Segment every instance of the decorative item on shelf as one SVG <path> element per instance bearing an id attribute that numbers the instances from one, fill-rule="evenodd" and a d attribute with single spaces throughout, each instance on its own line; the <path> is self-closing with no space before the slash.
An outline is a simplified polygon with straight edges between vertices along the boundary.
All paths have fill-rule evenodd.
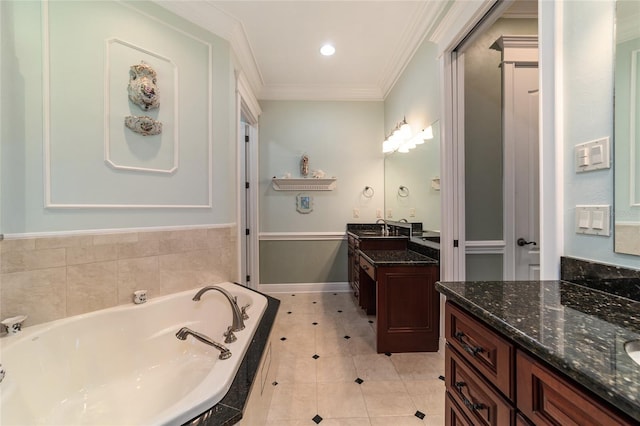
<path id="1" fill-rule="evenodd" d="M 138 290 L 133 292 L 133 302 L 136 304 L 142 304 L 146 302 L 147 300 L 147 290 Z"/>
<path id="2" fill-rule="evenodd" d="M 409 195 L 409 189 L 405 186 L 401 185 L 398 189 L 398 196 L 401 197 L 408 197 Z"/>
<path id="3" fill-rule="evenodd" d="M 429 126 L 412 136 L 412 130 L 410 125 L 404 119 L 397 124 L 392 132 L 385 140 L 382 145 L 383 153 L 389 153 L 396 152 L 405 153 L 428 140 L 434 138 L 432 126 Z"/>
<path id="4" fill-rule="evenodd" d="M 372 198 L 374 194 L 374 190 L 373 188 L 369 186 L 365 186 L 365 187 L 362 193 L 367 198 Z"/>
<path id="5" fill-rule="evenodd" d="M 313 209 L 313 197 L 307 194 L 301 193 L 296 196 L 296 209 L 299 213 L 306 214 L 310 213 Z"/>
<path id="6" fill-rule="evenodd" d="M 304 154 L 301 158 L 301 162 L 300 167 L 302 176 L 307 177 L 309 173 L 309 159 L 308 155 Z"/>
<path id="7" fill-rule="evenodd" d="M 146 116 L 126 116 L 124 122 L 125 126 L 135 132 L 143 136 L 156 135 L 162 133 L 162 123 L 153 119 L 153 118 Z"/>
<path id="8" fill-rule="evenodd" d="M 129 73 L 130 77 L 128 87 L 128 96 L 131 101 L 145 111 L 152 109 L 158 108 L 160 104 L 159 99 L 159 90 L 157 84 L 157 73 L 151 66 L 142 61 L 141 63 L 130 67 Z"/>
<path id="9" fill-rule="evenodd" d="M 315 179 L 320 179 L 324 178 L 326 174 L 325 173 L 323 170 L 317 169 L 319 170 L 313 170 L 312 173 L 312 177 Z"/>

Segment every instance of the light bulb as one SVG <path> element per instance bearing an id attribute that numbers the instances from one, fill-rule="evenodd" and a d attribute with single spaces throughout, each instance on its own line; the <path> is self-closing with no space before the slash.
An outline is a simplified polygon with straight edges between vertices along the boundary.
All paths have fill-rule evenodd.
<path id="1" fill-rule="evenodd" d="M 432 139 L 434 138 L 432 126 L 429 126 L 423 130 L 422 133 L 422 138 L 425 140 Z"/>

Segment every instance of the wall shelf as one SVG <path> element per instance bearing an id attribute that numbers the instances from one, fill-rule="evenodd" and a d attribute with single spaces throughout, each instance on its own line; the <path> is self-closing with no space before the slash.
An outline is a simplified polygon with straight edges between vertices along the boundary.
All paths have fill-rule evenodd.
<path id="1" fill-rule="evenodd" d="M 274 190 L 281 191 L 330 191 L 336 188 L 337 178 L 273 178 L 272 183 Z"/>

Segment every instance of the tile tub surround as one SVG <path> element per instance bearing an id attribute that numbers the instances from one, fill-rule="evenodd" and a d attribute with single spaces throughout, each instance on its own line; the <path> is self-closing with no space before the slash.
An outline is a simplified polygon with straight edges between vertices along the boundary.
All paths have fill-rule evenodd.
<path id="1" fill-rule="evenodd" d="M 597 289 L 623 297 L 629 298 L 640 302 L 640 270 L 633 269 L 599 263 L 575 258 L 565 257 L 561 257 L 561 279 L 567 281 Z"/>
<path id="2" fill-rule="evenodd" d="M 623 346 L 626 341 L 640 339 L 640 306 L 635 301 L 564 281 L 486 282 L 440 282 L 435 287 L 449 299 L 471 312 L 526 350 L 532 353 L 636 420 L 640 421 L 640 369 L 626 353 Z M 594 315 L 600 311 L 617 312 L 616 316 L 609 319 L 607 315 Z"/>
<path id="3" fill-rule="evenodd" d="M 266 425 L 310 425 L 331 426 L 444 425 L 444 381 L 439 378 L 444 372 L 444 353 L 413 353 L 377 354 L 375 348 L 375 316 L 368 316 L 355 306 L 350 293 L 328 293 L 271 294 L 281 300 L 273 336 L 280 358 L 273 398 Z"/>
<path id="4" fill-rule="evenodd" d="M 199 286 L 234 280 L 237 274 L 237 239 L 235 226 L 135 232 L 126 232 L 12 239 L 0 240 L 0 310 L 3 318 L 24 314 L 28 316 L 25 326 L 32 325 L 132 302 L 133 291 L 143 289 L 148 290 L 148 298 L 174 293 Z"/>

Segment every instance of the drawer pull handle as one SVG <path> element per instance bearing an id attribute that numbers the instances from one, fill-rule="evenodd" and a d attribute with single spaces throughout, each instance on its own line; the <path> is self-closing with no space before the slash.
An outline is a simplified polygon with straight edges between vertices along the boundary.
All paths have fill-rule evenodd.
<path id="1" fill-rule="evenodd" d="M 469 353 L 473 356 L 477 355 L 477 354 L 482 352 L 485 350 L 481 347 L 475 347 L 471 346 L 464 341 L 463 338 L 465 335 L 463 332 L 459 331 L 457 332 L 456 332 L 454 336 L 460 343 L 465 351 Z"/>
<path id="2" fill-rule="evenodd" d="M 368 265 L 361 265 L 362 267 L 365 271 L 369 269 Z"/>
<path id="3" fill-rule="evenodd" d="M 455 385 L 462 399 L 465 406 L 471 410 L 474 411 L 485 409 L 485 405 L 481 403 L 474 403 L 469 400 L 464 394 L 461 389 L 467 384 L 464 382 L 456 382 Z"/>

